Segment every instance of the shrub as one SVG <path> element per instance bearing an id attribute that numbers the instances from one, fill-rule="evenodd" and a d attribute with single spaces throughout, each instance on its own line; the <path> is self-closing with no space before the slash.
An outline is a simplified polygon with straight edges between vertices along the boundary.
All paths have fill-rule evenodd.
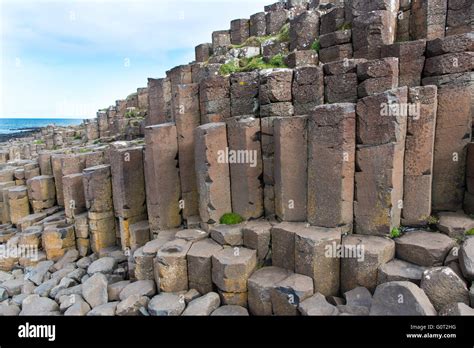
<path id="1" fill-rule="evenodd" d="M 238 224 L 244 221 L 244 220 L 239 214 L 233 213 L 225 213 L 220 219 L 220 223 L 226 225 L 233 225 Z"/>
<path id="2" fill-rule="evenodd" d="M 466 231 L 465 234 L 467 236 L 474 236 L 474 228 L 471 229 Z"/>
<path id="3" fill-rule="evenodd" d="M 45 144 L 45 141 L 41 139 L 37 140 L 35 140 L 34 143 L 36 145 Z"/>

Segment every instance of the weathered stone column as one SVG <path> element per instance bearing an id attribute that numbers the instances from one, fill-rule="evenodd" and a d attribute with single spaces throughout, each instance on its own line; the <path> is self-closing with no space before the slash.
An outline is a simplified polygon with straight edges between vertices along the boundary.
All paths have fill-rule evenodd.
<path id="1" fill-rule="evenodd" d="M 200 125 L 199 92 L 199 84 L 185 84 L 177 86 L 174 101 L 177 112 L 175 112 L 176 118 L 176 127 L 178 140 L 179 158 L 180 178 L 183 203 L 183 217 L 186 221 L 190 217 L 199 215 L 198 196 L 195 170 L 194 153 L 195 140 L 194 135 L 194 129 Z"/>
<path id="2" fill-rule="evenodd" d="M 111 149 L 110 154 L 113 197 L 115 215 L 119 220 L 119 229 L 122 248 L 125 249 L 130 247 L 130 224 L 143 220 L 146 216 L 146 205 L 145 186 L 143 156 L 143 147 L 139 146 L 135 147 Z"/>
<path id="3" fill-rule="evenodd" d="M 176 126 L 172 122 L 159 125 L 146 127 L 145 132 L 145 180 L 146 186 L 148 218 L 152 232 L 156 234 L 161 230 L 177 227 L 181 224 L 180 206 L 181 190 L 179 177 L 178 158 L 178 146 Z"/>
<path id="4" fill-rule="evenodd" d="M 86 205 L 84 192 L 83 173 L 79 173 L 77 174 L 64 175 L 63 180 L 63 189 L 65 213 L 67 219 L 73 220 L 76 215 L 86 212 Z"/>
<path id="5" fill-rule="evenodd" d="M 446 23 L 447 26 L 446 31 L 446 36 L 455 35 L 472 32 L 472 16 L 474 12 L 474 3 L 470 0 L 460 0 L 458 1 L 452 0 L 448 1 L 448 5 Z"/>
<path id="6" fill-rule="evenodd" d="M 294 77 L 292 89 L 294 109 L 295 115 L 308 115 L 313 108 L 318 105 L 324 104 L 324 79 L 323 68 L 318 66 L 302 66 L 304 67 L 299 67 L 294 70 Z"/>
<path id="7" fill-rule="evenodd" d="M 20 220 L 22 218 L 30 214 L 30 209 L 29 204 L 27 186 L 16 186 L 8 189 L 8 202 L 10 218 L 12 224 L 16 225 Z"/>
<path id="8" fill-rule="evenodd" d="M 437 107 L 437 90 L 436 86 L 427 86 L 425 87 L 414 87 L 409 89 L 408 100 L 408 115 L 407 133 L 404 166 L 404 193 L 403 200 L 402 221 L 404 225 L 419 225 L 426 224 L 428 218 L 431 214 L 431 197 L 434 143 L 435 135 Z"/>
<path id="9" fill-rule="evenodd" d="M 259 104 L 258 100 L 259 84 L 259 77 L 258 72 L 254 71 L 252 72 L 244 72 L 231 74 L 230 79 L 230 88 L 231 116 L 258 115 Z"/>
<path id="10" fill-rule="evenodd" d="M 163 123 L 171 121 L 172 117 L 171 112 L 171 86 L 169 78 L 156 79 L 150 78 L 148 80 L 148 100 L 149 108 L 148 113 L 146 119 L 146 125 L 154 125 Z"/>
<path id="11" fill-rule="evenodd" d="M 341 61 L 333 62 L 328 64 L 324 64 L 323 68 L 324 72 L 324 79 L 325 87 L 324 94 L 326 103 L 337 103 L 348 102 L 353 103 L 357 102 L 357 88 L 358 84 L 357 71 L 357 64 L 366 61 L 364 60 L 349 59 Z"/>
<path id="12" fill-rule="evenodd" d="M 260 124 L 259 120 L 253 117 L 232 117 L 227 120 L 227 133 L 230 155 L 229 159 L 230 165 L 231 197 L 233 211 L 246 219 L 262 217 L 263 211 L 263 186 L 261 181 L 262 171 L 261 143 L 259 139 L 260 129 Z"/>
<path id="13" fill-rule="evenodd" d="M 400 215 L 403 202 L 403 166 L 407 121 L 406 115 L 401 112 L 402 108 L 407 102 L 407 88 L 403 87 L 379 94 L 363 98 L 357 104 L 356 110 L 358 122 L 357 137 L 355 185 L 354 220 L 356 233 L 374 235 L 389 235 L 392 228 L 400 226 Z"/>
<path id="14" fill-rule="evenodd" d="M 38 155 L 38 160 L 40 168 L 40 171 L 41 175 L 47 175 L 52 176 L 53 172 L 51 162 L 51 158 L 52 154 L 49 152 L 40 152 Z"/>
<path id="15" fill-rule="evenodd" d="M 1 200 L 3 204 L 2 213 L 0 217 L 2 224 L 10 223 L 11 221 L 10 216 L 10 212 L 8 194 L 8 190 L 16 185 L 14 181 L 7 181 L 5 182 L 0 182 L 0 192 Z"/>
<path id="16" fill-rule="evenodd" d="M 375 59 L 380 58 L 381 54 L 380 50 L 383 45 L 391 44 L 395 41 L 396 31 L 398 6 L 398 2 L 369 2 L 361 1 L 353 4 L 352 12 L 354 17 L 352 24 L 352 36 L 354 52 L 354 58 L 360 58 Z"/>
<path id="17" fill-rule="evenodd" d="M 192 72 L 191 65 L 181 65 L 173 68 L 169 71 L 167 71 L 167 75 L 170 80 L 171 90 L 171 102 L 172 122 L 175 122 L 177 112 L 180 112 L 173 106 L 178 104 L 174 101 L 175 95 L 176 97 L 176 92 L 178 85 L 184 84 L 188 84 L 192 83 Z"/>
<path id="18" fill-rule="evenodd" d="M 275 190 L 275 213 L 282 221 L 306 221 L 307 215 L 307 126 L 307 117 L 291 117 L 289 118 L 277 118 L 274 122 L 275 159 L 274 164 Z"/>
<path id="19" fill-rule="evenodd" d="M 473 88 L 472 67 L 472 37 L 469 33 L 432 40 L 427 43 L 427 59 L 425 64 L 424 75 L 429 76 L 422 79 L 422 85 L 438 85 L 438 101 L 433 170 L 433 187 L 432 208 L 436 211 L 445 210 L 454 211 L 461 210 L 465 188 L 466 149 L 471 138 L 472 126 L 472 93 Z"/>
<path id="20" fill-rule="evenodd" d="M 231 193 L 229 167 L 227 153 L 228 148 L 226 127 L 226 123 L 209 123 L 196 128 L 195 133 L 196 142 L 195 149 L 195 159 L 197 182 L 199 197 L 199 208 L 201 220 L 205 223 L 213 224 L 218 223 L 223 214 L 228 213 L 232 211 L 231 200 Z"/>
<path id="21" fill-rule="evenodd" d="M 54 178 L 51 176 L 44 175 L 42 176 L 38 176 L 27 180 L 28 194 L 33 211 L 37 213 L 54 206 L 56 201 L 56 194 L 54 182 Z"/>
<path id="22" fill-rule="evenodd" d="M 84 194 L 88 211 L 89 225 L 91 237 L 91 247 L 93 252 L 98 252 L 104 248 L 112 246 L 116 244 L 115 221 L 113 211 L 111 172 L 110 165 L 101 165 L 96 167 L 86 168 L 83 173 Z"/>
<path id="23" fill-rule="evenodd" d="M 464 211 L 468 214 L 474 214 L 474 143 L 470 143 L 468 146 L 467 155 L 466 181 L 466 188 L 464 200 Z"/>
<path id="24" fill-rule="evenodd" d="M 201 124 L 212 122 L 221 122 L 230 116 L 230 86 L 229 77 L 225 77 L 218 75 L 205 78 L 200 82 L 199 94 L 200 102 Z"/>
<path id="25" fill-rule="evenodd" d="M 314 109 L 308 121 L 308 222 L 314 225 L 324 227 L 335 227 L 352 224 L 353 218 L 354 183 L 356 130 L 355 109 L 355 104 L 345 103 L 325 105 L 318 106 Z"/>
<path id="26" fill-rule="evenodd" d="M 425 57 L 424 55 L 427 41 L 423 40 L 399 42 L 390 45 L 382 46 L 381 53 L 382 57 L 397 57 L 399 65 L 399 86 L 415 87 L 421 85 L 421 77 L 425 61 Z"/>
<path id="27" fill-rule="evenodd" d="M 419 0 L 413 0 L 411 6 L 410 29 L 410 37 L 413 39 L 424 39 L 431 40 L 436 38 L 445 37 L 445 32 L 446 24 L 447 4 L 448 0 L 433 0 L 429 1 Z"/>
<path id="28" fill-rule="evenodd" d="M 358 97 L 362 98 L 366 96 L 380 93 L 398 87 L 399 67 L 398 58 L 390 57 L 386 58 L 378 59 L 361 63 L 357 65 L 357 73 L 359 82 L 358 89 Z"/>

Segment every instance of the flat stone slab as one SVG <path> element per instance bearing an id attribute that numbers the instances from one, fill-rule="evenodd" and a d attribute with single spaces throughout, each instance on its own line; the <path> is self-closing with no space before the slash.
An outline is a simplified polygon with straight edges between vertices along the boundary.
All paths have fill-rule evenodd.
<path id="1" fill-rule="evenodd" d="M 451 249 L 455 246 L 455 242 L 444 234 L 432 232 L 420 231 L 415 231 L 413 232 L 409 232 L 399 238 L 395 239 L 396 247 L 396 252 L 397 258 L 422 266 L 439 266 L 443 264 L 444 260 Z"/>
<path id="2" fill-rule="evenodd" d="M 422 275 L 426 268 L 421 266 L 416 265 L 399 259 L 395 259 L 391 261 L 382 265 L 378 269 L 378 274 L 377 279 L 378 285 L 388 282 L 395 281 L 410 281 L 414 283 L 419 286 L 421 281 Z"/>
<path id="3" fill-rule="evenodd" d="M 438 219 L 437 228 L 442 232 L 452 238 L 459 237 L 464 237 L 466 231 L 474 229 L 474 219 L 463 213 L 455 212 L 439 212 L 438 215 Z"/>
<path id="4" fill-rule="evenodd" d="M 211 238 L 217 242 L 222 245 L 238 246 L 243 244 L 243 238 L 242 229 L 243 225 L 240 224 L 236 225 L 219 225 L 212 228 L 210 232 Z"/>

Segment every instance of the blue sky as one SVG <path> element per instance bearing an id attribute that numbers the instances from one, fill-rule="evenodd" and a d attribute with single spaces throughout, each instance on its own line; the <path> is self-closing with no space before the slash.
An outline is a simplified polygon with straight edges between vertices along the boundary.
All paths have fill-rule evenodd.
<path id="1" fill-rule="evenodd" d="M 74 118 L 93 117 L 98 109 L 114 104 L 116 99 L 124 98 L 138 87 L 146 87 L 148 77 L 161 77 L 172 67 L 194 60 L 194 47 L 199 43 L 211 41 L 211 34 L 213 30 L 229 29 L 231 19 L 248 18 L 252 14 L 263 10 L 264 5 L 273 2 L 268 0 L 46 0 L 0 0 L 1 33 L 0 92 L 0 118 L 15 117 L 69 117 Z"/>

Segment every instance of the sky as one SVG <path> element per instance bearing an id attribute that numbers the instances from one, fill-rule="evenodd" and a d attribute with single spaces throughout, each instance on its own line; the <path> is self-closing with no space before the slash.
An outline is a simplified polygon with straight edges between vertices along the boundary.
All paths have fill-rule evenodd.
<path id="1" fill-rule="evenodd" d="M 200 43 L 211 42 L 211 33 L 216 30 L 230 29 L 230 20 L 238 18 L 249 18 L 251 14 L 263 11 L 263 6 L 273 2 L 267 0 L 20 0 L 0 0 L 0 81 L 0 118 L 94 118 L 97 110 L 115 104 L 115 100 L 124 98 L 139 87 L 146 87 L 148 77 L 164 77 L 166 71 L 175 66 L 188 63 L 194 60 L 194 47 Z"/>

